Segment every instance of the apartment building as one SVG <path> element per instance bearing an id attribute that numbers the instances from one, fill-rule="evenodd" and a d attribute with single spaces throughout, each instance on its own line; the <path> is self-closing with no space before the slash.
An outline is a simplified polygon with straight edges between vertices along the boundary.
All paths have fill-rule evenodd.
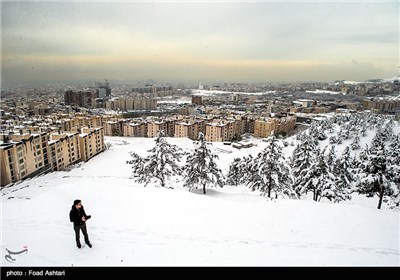
<path id="1" fill-rule="evenodd" d="M 2 135 L 2 143 L 0 144 L 1 166 L 1 187 L 25 178 L 28 176 L 38 174 L 46 171 L 50 168 L 48 154 L 47 133 L 43 132 L 38 132 L 33 134 L 27 133 L 22 133 L 22 131 L 18 134 Z"/>
<path id="2" fill-rule="evenodd" d="M 234 123 L 234 121 L 220 120 L 213 120 L 212 122 L 206 123 L 206 132 L 205 137 L 206 141 L 213 142 L 221 142 L 230 140 L 234 137 L 235 133 L 234 128 L 235 128 Z"/>
<path id="3" fill-rule="evenodd" d="M 148 127 L 148 126 L 147 122 L 143 121 L 138 121 L 136 122 L 124 123 L 123 128 L 123 136 L 132 137 L 147 137 Z"/>
<path id="4" fill-rule="evenodd" d="M 130 120 L 126 119 L 120 119 L 118 120 L 113 120 L 105 121 L 103 122 L 104 134 L 107 136 L 122 136 L 124 131 L 123 128 L 124 124 L 128 122 Z"/>
<path id="5" fill-rule="evenodd" d="M 92 90 L 80 91 L 75 91 L 69 90 L 65 92 L 64 96 L 64 100 L 66 105 L 70 105 L 88 108 L 91 108 L 96 107 L 96 100 L 97 96 L 96 92 Z"/>
<path id="6" fill-rule="evenodd" d="M 188 138 L 193 140 L 197 140 L 198 139 L 198 135 L 201 131 L 204 135 L 206 133 L 205 128 L 205 121 L 203 120 L 199 120 L 190 119 L 186 120 L 181 120 L 175 123 L 174 136 L 174 137 L 179 138 Z"/>
<path id="7" fill-rule="evenodd" d="M 93 157 L 104 150 L 105 149 L 104 136 L 104 132 L 103 128 L 91 128 L 85 127 L 87 128 L 82 128 L 81 132 L 79 135 L 80 158 L 80 160 L 85 161 L 86 161 Z"/>
<path id="8" fill-rule="evenodd" d="M 276 118 L 260 119 L 255 121 L 254 130 L 254 136 L 265 138 L 269 137 L 274 130 L 275 135 L 276 134 L 283 133 L 287 133 L 295 128 L 296 118 L 291 116 L 287 116 L 289 117 Z"/>
<path id="9" fill-rule="evenodd" d="M 51 165 L 51 169 L 54 171 L 64 170 L 65 165 L 63 157 L 63 145 L 62 141 L 59 139 L 57 140 L 52 140 L 48 141 L 48 150 L 49 158 Z"/>
<path id="10" fill-rule="evenodd" d="M 81 161 L 86 161 L 99 153 L 105 149 L 103 128 L 82 128 L 80 131 L 60 132 L 49 133 L 45 132 L 25 133 L 0 135 L 0 154 L 1 186 L 5 186 L 11 183 L 16 182 L 22 179 L 40 174 L 45 172 L 61 170 L 71 164 Z"/>
<path id="11" fill-rule="evenodd" d="M 155 120 L 148 122 L 148 124 L 147 137 L 151 137 L 150 138 L 159 136 L 158 135 L 158 134 L 161 130 L 165 132 L 167 131 L 167 123 L 163 120 Z"/>
<path id="12" fill-rule="evenodd" d="M 156 110 L 157 108 L 157 100 L 153 98 L 145 97 L 118 97 L 118 98 L 111 100 L 107 101 L 105 104 L 106 108 L 112 110 L 116 110 L 118 109 L 122 111 L 135 110 Z"/>
<path id="13" fill-rule="evenodd" d="M 78 162 L 81 158 L 79 140 L 79 131 L 74 131 L 64 132 L 58 131 L 60 132 L 55 132 L 50 134 L 50 139 L 54 141 L 54 140 L 58 140 L 61 144 L 61 155 L 58 159 L 57 164 L 62 168 L 74 163 Z"/>
<path id="14" fill-rule="evenodd" d="M 376 98 L 372 99 L 366 99 L 362 101 L 362 104 L 365 109 L 370 110 L 376 113 L 392 113 L 397 111 L 398 113 L 400 110 L 400 98 Z"/>

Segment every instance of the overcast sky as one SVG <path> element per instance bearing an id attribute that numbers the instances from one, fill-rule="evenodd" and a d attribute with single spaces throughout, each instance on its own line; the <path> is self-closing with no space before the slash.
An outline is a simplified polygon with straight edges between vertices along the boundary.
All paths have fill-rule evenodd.
<path id="1" fill-rule="evenodd" d="M 206 2 L 155 2 L 151 3 L 129 2 L 68 2 L 2 2 L 1 9 L 2 80 L 27 82 L 36 80 L 117 79 L 154 79 L 158 81 L 307 81 L 364 80 L 372 78 L 388 78 L 398 75 L 399 57 L 399 3 L 394 2 L 355 2 L 351 3 L 333 2 L 280 3 L 274 2 Z"/>

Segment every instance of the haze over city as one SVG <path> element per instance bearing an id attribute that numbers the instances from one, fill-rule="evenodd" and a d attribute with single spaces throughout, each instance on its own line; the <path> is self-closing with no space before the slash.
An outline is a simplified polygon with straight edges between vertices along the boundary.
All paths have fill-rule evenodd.
<path id="1" fill-rule="evenodd" d="M 399 55 L 399 6 L 398 2 L 359 2 L 345 3 L 309 2 L 305 3 L 241 2 L 200 3 L 196 2 L 155 2 L 151 3 L 129 2 L 11 2 L 1 2 L 2 82 L 61 81 L 88 79 L 155 79 L 159 81 L 197 81 L 201 82 L 216 81 L 306 81 L 363 80 L 374 78 L 389 78 L 398 75 Z"/>

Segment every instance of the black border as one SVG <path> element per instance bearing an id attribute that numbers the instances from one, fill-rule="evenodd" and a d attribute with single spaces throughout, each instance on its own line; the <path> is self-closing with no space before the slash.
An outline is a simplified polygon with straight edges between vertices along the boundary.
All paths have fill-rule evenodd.
<path id="1" fill-rule="evenodd" d="M 1 279 L 40 279 L 44 278 L 59 279 L 79 279 L 84 278 L 91 279 L 94 277 L 105 279 L 115 278 L 120 279 L 133 279 L 138 277 L 142 278 L 157 279 L 161 278 L 170 279 L 184 279 L 202 277 L 221 278 L 226 279 L 227 277 L 236 279 L 241 278 L 245 279 L 263 277 L 261 278 L 277 277 L 281 279 L 287 277 L 294 276 L 297 278 L 305 276 L 308 279 L 318 279 L 334 277 L 345 278 L 355 276 L 358 278 L 365 275 L 366 277 L 375 275 L 379 276 L 388 275 L 398 275 L 400 267 L 209 267 L 124 267 L 22 267 L 16 267 L 1 267 Z M 63 276 L 45 276 L 45 271 L 60 271 Z M 41 272 L 42 270 L 44 275 L 36 275 Z M 34 271 L 36 276 L 32 275 Z"/>

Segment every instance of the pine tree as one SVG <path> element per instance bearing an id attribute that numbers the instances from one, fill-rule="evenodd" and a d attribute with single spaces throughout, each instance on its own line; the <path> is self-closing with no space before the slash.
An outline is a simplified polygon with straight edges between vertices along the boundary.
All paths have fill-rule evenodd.
<path id="1" fill-rule="evenodd" d="M 132 158 L 133 159 L 128 161 L 125 163 L 133 165 L 132 166 L 132 177 L 136 178 L 140 176 L 143 172 L 144 162 L 143 158 L 138 155 L 134 152 L 131 152 L 129 153 Z"/>
<path id="2" fill-rule="evenodd" d="M 388 171 L 388 175 L 389 179 L 400 187 L 400 135 L 398 135 L 394 137 L 393 136 L 391 141 L 388 146 L 387 155 Z"/>
<path id="3" fill-rule="evenodd" d="M 324 152 L 317 148 L 316 161 L 310 168 L 301 171 L 300 175 L 303 179 L 298 187 L 300 195 L 309 191 L 313 191 L 313 201 L 320 201 L 323 196 L 330 200 L 334 199 L 338 196 L 337 191 L 336 179 L 334 175 L 329 171 L 329 167 L 326 162 Z"/>
<path id="4" fill-rule="evenodd" d="M 235 158 L 233 162 L 231 163 L 227 177 L 227 184 L 233 185 L 235 186 L 239 185 L 243 177 L 243 163 L 241 159 L 239 158 Z"/>
<path id="5" fill-rule="evenodd" d="M 367 127 L 365 121 L 362 126 L 361 133 L 362 137 L 366 137 L 367 133 Z"/>
<path id="6" fill-rule="evenodd" d="M 395 195 L 395 188 L 391 185 L 394 184 L 390 179 L 390 174 L 388 170 L 387 154 L 385 150 L 385 145 L 383 141 L 379 141 L 379 139 L 375 139 L 374 143 L 372 145 L 371 149 L 362 155 L 367 158 L 361 161 L 359 168 L 361 172 L 358 175 L 357 173 L 358 181 L 357 185 L 359 194 L 366 194 L 368 198 L 377 195 L 379 198 L 377 209 L 381 209 L 382 203 L 384 196 L 392 197 L 391 196 Z"/>
<path id="7" fill-rule="evenodd" d="M 351 142 L 351 146 L 352 150 L 355 150 L 360 149 L 360 137 L 357 135 L 356 135 L 352 143 Z"/>
<path id="8" fill-rule="evenodd" d="M 400 167 L 400 134 L 396 135 L 398 136 L 393 137 L 390 143 L 389 144 L 389 149 L 388 153 L 389 159 L 392 164 L 399 165 Z"/>
<path id="9" fill-rule="evenodd" d="M 315 161 L 315 157 L 316 149 L 313 141 L 306 135 L 294 151 L 292 157 L 292 172 L 294 180 L 293 188 L 299 193 L 300 189 L 299 187 L 304 184 L 304 179 L 301 175 L 302 172 L 311 168 Z"/>
<path id="10" fill-rule="evenodd" d="M 188 156 L 187 162 L 184 168 L 186 176 L 186 180 L 183 187 L 189 187 L 189 190 L 196 189 L 199 187 L 203 187 L 203 194 L 206 194 L 206 186 L 209 185 L 212 187 L 216 186 L 223 187 L 224 183 L 224 177 L 220 169 L 216 165 L 215 161 L 218 157 L 217 155 L 213 155 L 206 145 L 203 133 L 199 133 L 199 147 L 195 149 L 193 153 Z"/>
<path id="11" fill-rule="evenodd" d="M 174 145 L 168 143 L 165 139 L 165 135 L 163 131 L 160 131 L 157 138 L 155 139 L 156 145 L 151 149 L 147 151 L 151 154 L 144 159 L 140 160 L 136 154 L 132 163 L 135 168 L 133 173 L 139 183 L 145 183 L 145 187 L 152 181 L 161 183 L 161 187 L 167 187 L 166 182 L 172 175 L 181 175 L 181 168 L 178 163 L 183 155 L 182 149 Z"/>
<path id="12" fill-rule="evenodd" d="M 334 199 L 336 203 L 337 202 L 342 200 L 346 200 L 351 199 L 351 195 L 350 197 L 352 183 L 354 180 L 354 176 L 352 171 L 352 167 L 350 151 L 348 145 L 343 152 L 341 157 L 336 162 L 334 170 L 334 174 L 337 178 L 336 183 L 336 194 Z"/>
<path id="13" fill-rule="evenodd" d="M 336 158 L 335 145 L 332 145 L 329 151 L 327 158 L 327 163 L 330 168 L 333 168 L 334 164 L 336 160 Z"/>
<path id="14" fill-rule="evenodd" d="M 267 138 L 267 147 L 261 152 L 260 152 L 254 162 L 252 171 L 253 175 L 248 182 L 249 187 L 253 190 L 259 190 L 264 195 L 271 197 L 271 191 L 274 191 L 276 198 L 279 194 L 283 196 L 296 197 L 295 193 L 291 187 L 292 181 L 289 175 L 289 168 L 285 162 L 285 159 L 282 152 L 282 148 L 279 144 L 275 135 L 272 135 Z"/>
<path id="15" fill-rule="evenodd" d="M 242 171 L 243 175 L 241 181 L 240 179 L 240 183 L 247 183 L 252 175 L 252 170 L 254 162 L 254 157 L 253 159 L 252 155 L 250 155 L 246 157 L 243 157 L 242 164 Z"/>
<path id="16" fill-rule="evenodd" d="M 338 133 L 337 136 L 337 144 L 342 144 L 343 140 L 344 132 L 342 128 L 340 128 Z"/>
<path id="17" fill-rule="evenodd" d="M 332 135 L 329 139 L 329 143 L 332 144 L 336 144 L 338 141 L 336 136 L 334 135 Z"/>

